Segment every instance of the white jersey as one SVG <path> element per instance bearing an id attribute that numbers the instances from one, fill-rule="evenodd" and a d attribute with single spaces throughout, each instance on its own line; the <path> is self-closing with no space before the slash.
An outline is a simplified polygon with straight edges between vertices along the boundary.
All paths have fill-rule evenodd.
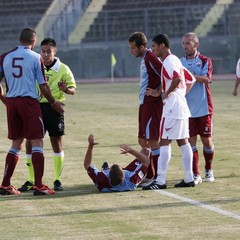
<path id="1" fill-rule="evenodd" d="M 176 88 L 169 94 L 167 98 L 163 100 L 163 112 L 162 116 L 166 118 L 177 119 L 186 119 L 190 117 L 191 115 L 187 103 L 185 96 L 186 92 L 186 84 L 185 71 L 180 60 L 174 55 L 170 54 L 164 59 L 163 64 L 161 77 L 162 85 L 162 91 L 165 92 L 168 90 L 171 84 L 173 79 L 180 77 L 182 80 L 179 84 L 177 88 Z M 196 79 L 194 78 L 191 80 L 193 81 Z"/>
<path id="2" fill-rule="evenodd" d="M 239 59 L 236 66 L 236 77 L 239 78 L 240 78 L 240 57 Z"/>

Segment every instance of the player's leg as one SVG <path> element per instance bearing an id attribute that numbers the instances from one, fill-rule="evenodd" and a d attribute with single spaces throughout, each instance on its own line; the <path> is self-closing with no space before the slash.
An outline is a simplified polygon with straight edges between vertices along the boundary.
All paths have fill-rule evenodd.
<path id="1" fill-rule="evenodd" d="M 205 181 L 209 182 L 213 182 L 214 181 L 214 177 L 212 167 L 212 163 L 214 155 L 214 146 L 212 141 L 212 137 L 207 138 L 201 137 L 201 138 L 203 145 L 203 153 L 205 161 Z"/>
<path id="2" fill-rule="evenodd" d="M 64 161 L 64 154 L 63 147 L 62 138 L 64 134 L 65 125 L 64 122 L 64 115 L 57 112 L 48 104 L 41 103 L 41 109 L 43 116 L 43 120 L 46 132 L 47 131 L 48 131 L 53 152 L 53 156 L 54 176 L 54 190 L 59 191 L 63 190 L 62 184 L 60 180 L 61 180 L 61 174 L 63 169 Z"/>
<path id="3" fill-rule="evenodd" d="M 19 155 L 21 151 L 23 140 L 23 138 L 19 139 L 17 139 L 12 141 L 12 145 L 10 149 L 7 154 L 5 162 L 4 174 L 2 182 L 0 189 L 0 194 L 3 195 L 19 195 L 20 193 L 20 191 L 16 190 L 11 184 L 11 178 L 14 172 L 14 171 L 19 159 Z"/>
<path id="4" fill-rule="evenodd" d="M 194 187 L 195 185 L 192 169 L 192 163 L 193 155 L 191 147 L 187 139 L 183 139 L 181 140 L 177 140 L 179 146 L 181 150 L 182 160 L 182 164 L 184 169 L 185 175 L 184 179 L 182 181 L 175 185 L 175 187 Z"/>
<path id="5" fill-rule="evenodd" d="M 147 139 L 146 138 L 146 127 L 148 119 L 148 115 L 146 113 L 146 107 L 144 103 L 142 106 L 141 104 L 139 108 L 138 123 L 138 142 L 139 144 L 142 148 L 143 149 L 149 148 L 149 144 Z M 151 160 L 149 167 L 148 168 L 147 176 L 146 174 L 145 181 L 147 182 L 151 182 L 155 174 L 153 165 Z"/>
<path id="6" fill-rule="evenodd" d="M 32 151 L 31 142 L 28 140 L 27 139 L 25 143 L 26 155 L 26 163 L 28 175 L 28 179 L 27 180 L 18 190 L 22 192 L 33 190 L 34 182 L 34 171 L 32 161 Z"/>
<path id="7" fill-rule="evenodd" d="M 171 138 L 169 137 L 169 133 L 170 132 L 166 131 L 172 123 L 164 118 L 162 118 L 160 126 L 161 124 L 160 129 L 162 129 L 161 133 L 160 148 L 160 154 L 158 159 L 157 168 L 157 176 L 154 182 L 153 182 L 149 185 L 145 187 L 143 187 L 143 190 L 148 190 L 165 189 L 167 188 L 166 181 L 167 168 L 168 168 L 171 157 Z"/>
<path id="8" fill-rule="evenodd" d="M 201 116 L 199 125 L 200 124 L 199 128 L 201 140 L 203 145 L 203 154 L 205 161 L 205 181 L 209 182 L 213 182 L 214 181 L 214 177 L 212 167 L 212 163 L 214 155 L 214 145 L 212 140 L 213 124 L 213 119 L 212 115 L 208 115 L 203 117 L 202 118 Z"/>
<path id="9" fill-rule="evenodd" d="M 163 139 L 161 139 L 160 144 L 160 155 L 158 161 L 158 166 L 156 182 L 161 185 L 166 185 L 166 177 L 167 171 L 169 164 L 169 163 L 171 159 L 171 140 Z"/>
<path id="10" fill-rule="evenodd" d="M 190 118 L 189 121 L 189 132 L 190 138 L 188 139 L 192 149 L 193 155 L 193 168 L 194 180 L 195 184 L 199 184 L 202 183 L 202 179 L 200 174 L 199 163 L 199 154 L 197 146 L 197 135 L 199 134 L 199 130 L 198 125 L 199 125 L 198 120 L 198 118 Z"/>
<path id="11" fill-rule="evenodd" d="M 30 183 L 34 183 L 34 172 L 32 162 L 32 157 L 31 152 L 32 154 L 32 149 L 31 142 L 28 140 L 27 139 L 25 144 L 26 150 L 26 162 L 28 173 L 28 180 Z"/>
<path id="12" fill-rule="evenodd" d="M 160 151 L 159 146 L 159 131 L 162 112 L 162 102 L 160 101 L 157 101 L 146 104 L 144 104 L 141 109 L 142 116 L 141 117 L 141 122 L 143 135 L 148 142 L 149 146 L 151 150 L 151 161 L 149 166 L 149 170 L 147 176 L 147 178 L 156 178 L 157 176 L 157 165 Z"/>
<path id="13" fill-rule="evenodd" d="M 189 136 L 189 123 L 188 119 L 176 119 L 174 125 L 173 129 L 175 129 L 175 133 L 173 133 L 172 138 L 176 139 L 177 143 L 181 150 L 182 159 L 182 163 L 185 174 L 185 176 L 183 180 L 179 183 L 174 186 L 177 187 L 194 187 L 195 185 L 192 168 L 193 160 L 193 154 L 191 146 L 188 140 Z"/>
<path id="14" fill-rule="evenodd" d="M 64 164 L 64 152 L 62 146 L 62 136 L 54 137 L 51 136 L 50 139 L 51 143 L 54 153 L 53 159 L 54 167 L 54 190 L 59 191 L 63 190 L 63 188 L 61 182 L 61 176 Z"/>
<path id="15" fill-rule="evenodd" d="M 150 164 L 152 168 L 152 173 L 155 180 L 157 176 L 157 168 L 158 160 L 160 153 L 159 142 L 158 140 L 150 139 L 152 140 L 148 140 L 151 151 L 151 156 L 150 160 L 151 160 Z"/>
<path id="16" fill-rule="evenodd" d="M 160 137 L 160 125 L 162 114 L 162 110 L 163 106 L 162 101 L 155 101 L 151 103 L 150 102 L 151 106 L 148 106 L 147 109 L 150 121 L 148 121 L 148 128 L 146 128 L 146 133 L 148 133 L 148 139 L 150 147 L 152 151 L 152 160 L 155 173 L 154 177 L 155 179 L 157 178 L 158 160 L 160 153 L 160 147 L 159 143 Z"/>
<path id="17" fill-rule="evenodd" d="M 10 98 L 11 99 L 6 99 L 7 114 L 8 126 L 8 138 L 12 140 L 12 144 L 11 147 L 8 152 L 5 161 L 5 165 L 2 183 L 2 185 L 0 188 L 0 194 L 3 195 L 10 195 L 8 194 L 17 195 L 21 193 L 11 185 L 11 178 L 14 172 L 16 166 L 19 159 L 19 155 L 22 148 L 23 138 L 23 130 L 22 132 L 23 126 L 21 117 L 18 113 L 18 106 L 15 100 Z"/>
<path id="18" fill-rule="evenodd" d="M 22 112 L 22 117 L 24 120 L 25 138 L 30 140 L 32 148 L 32 161 L 34 172 L 34 190 L 33 195 L 43 195 L 54 194 L 54 191 L 45 186 L 42 181 L 44 170 L 44 158 L 43 143 L 43 139 L 45 132 L 44 126 L 43 125 L 42 114 L 41 110 L 39 106 L 39 102 L 35 99 L 28 98 L 23 106 L 28 109 Z"/>

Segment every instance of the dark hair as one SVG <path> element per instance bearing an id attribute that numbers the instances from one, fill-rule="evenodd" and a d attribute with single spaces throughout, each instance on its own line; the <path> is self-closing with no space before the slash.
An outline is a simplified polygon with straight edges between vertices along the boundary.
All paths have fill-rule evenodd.
<path id="1" fill-rule="evenodd" d="M 151 40 L 154 42 L 158 44 L 159 45 L 163 43 L 167 49 L 168 48 L 170 47 L 170 41 L 168 35 L 164 34 L 160 34 L 156 36 Z"/>
<path id="2" fill-rule="evenodd" d="M 20 39 L 20 42 L 27 44 L 32 44 L 32 41 L 36 39 L 36 33 L 33 29 L 29 28 L 26 28 L 22 30 L 20 36 L 19 41 Z"/>
<path id="3" fill-rule="evenodd" d="M 117 164 L 113 164 L 110 169 L 109 175 L 110 177 L 110 179 L 112 186 L 116 186 L 122 183 L 124 178 L 124 173 L 121 167 Z"/>
<path id="4" fill-rule="evenodd" d="M 135 32 L 133 33 L 132 33 L 128 39 L 129 42 L 135 42 L 136 46 L 139 47 L 142 45 L 145 47 L 147 46 L 147 39 L 144 33 L 140 32 Z"/>
<path id="5" fill-rule="evenodd" d="M 50 38 L 45 38 L 41 43 L 40 45 L 42 46 L 45 45 L 49 45 L 55 47 L 56 47 L 56 41 L 54 39 Z"/>

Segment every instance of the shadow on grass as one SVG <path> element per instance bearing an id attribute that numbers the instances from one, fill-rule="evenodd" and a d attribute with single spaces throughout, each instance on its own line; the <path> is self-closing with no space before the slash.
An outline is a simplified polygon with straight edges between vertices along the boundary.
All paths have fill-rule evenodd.
<path id="1" fill-rule="evenodd" d="M 106 213 L 130 211 L 135 211 L 151 209 L 151 210 L 161 208 L 171 208 L 191 206 L 188 202 L 178 201 L 172 201 L 174 202 L 162 203 L 158 203 L 149 205 L 145 204 L 138 204 L 122 206 L 121 207 L 115 206 L 104 207 L 98 208 L 96 205 L 96 208 L 86 209 L 81 210 L 81 209 L 66 211 L 58 211 L 50 213 L 25 215 L 0 216 L 0 220 L 8 219 L 31 218 L 41 218 L 48 217 L 65 216 L 78 215 L 91 214 L 102 213 L 106 214 Z M 77 185 L 69 187 L 66 187 L 66 190 L 58 192 L 54 195 L 33 196 L 31 192 L 24 193 L 18 196 L 0 196 L 0 203 L 5 201 L 6 205 L 8 201 L 23 200 L 32 200 L 47 199 L 66 198 L 87 195 L 99 195 L 99 197 L 103 195 L 109 194 L 109 197 L 111 197 L 111 194 L 116 194 L 120 197 L 126 197 L 127 192 L 109 193 L 101 194 L 95 187 L 91 185 Z M 210 205 L 219 204 L 221 201 L 221 204 L 235 203 L 240 202 L 240 200 L 237 196 L 237 198 L 232 198 L 226 199 L 219 201 L 220 200 L 201 201 L 202 204 Z M 149 191 L 142 191 L 138 189 L 135 194 L 140 194 L 144 196 L 149 194 Z M 166 190 L 156 190 L 159 191 L 168 191 Z"/>
<path id="2" fill-rule="evenodd" d="M 116 212 L 133 211 L 146 210 L 151 209 L 151 210 L 155 209 L 164 208 L 171 208 L 191 206 L 189 203 L 185 202 L 170 202 L 168 203 L 160 203 L 148 205 L 144 204 L 140 205 L 134 205 L 128 206 L 122 207 L 124 206 L 118 207 L 119 206 L 113 207 L 108 207 L 102 208 L 90 209 L 67 211 L 57 211 L 53 213 L 43 214 L 20 215 L 8 216 L 0 216 L 1 221 L 2 220 L 7 219 L 30 218 L 38 218 L 51 217 L 66 216 L 77 215 L 92 214 L 101 213 L 105 214 L 109 212 L 109 213 Z M 230 199 L 221 201 L 221 203 L 228 204 L 226 203 L 240 202 L 239 198 L 232 198 L 234 199 Z M 219 201 L 208 201 L 207 204 L 212 204 L 219 203 Z"/>
<path id="3" fill-rule="evenodd" d="M 67 187 L 64 188 L 64 191 L 55 191 L 57 192 L 53 195 L 47 195 L 35 196 L 33 195 L 33 191 L 25 192 L 21 193 L 21 195 L 0 195 L 0 202 L 5 201 L 23 200 L 38 199 L 61 198 L 71 197 L 81 195 L 98 194 L 100 193 L 96 187 L 92 185 L 87 184 L 85 185 L 78 185 Z"/>
<path id="4" fill-rule="evenodd" d="M 104 195 L 108 194 L 112 194 L 114 193 L 100 193 L 100 191 L 92 184 L 85 184 L 80 185 L 77 185 L 65 187 L 63 191 L 58 191 L 53 195 L 49 195 L 33 196 L 33 191 L 25 192 L 21 193 L 21 195 L 0 195 L 0 203 L 4 201 L 26 200 L 38 199 L 63 198 L 78 196 L 85 195 L 104 194 Z M 168 187 L 168 189 L 174 188 L 174 183 L 176 183 L 176 181 L 171 181 L 167 182 L 170 183 Z M 114 194 L 118 194 L 122 195 L 126 192 L 115 192 Z M 141 190 L 140 186 L 137 190 Z"/>

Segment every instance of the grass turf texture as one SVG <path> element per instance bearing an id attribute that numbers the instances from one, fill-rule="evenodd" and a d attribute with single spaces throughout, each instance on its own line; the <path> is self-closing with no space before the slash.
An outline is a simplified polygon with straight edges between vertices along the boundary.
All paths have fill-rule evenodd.
<path id="1" fill-rule="evenodd" d="M 64 137 L 65 157 L 65 165 L 62 177 L 64 191 L 51 196 L 32 196 L 32 193 L 24 193 L 19 196 L 0 196 L 0 233 L 0 239 L 40 239 L 102 239 L 106 240 L 117 239 L 147 239 L 151 240 L 164 239 L 238 239 L 240 235 L 240 220 L 232 217 L 196 206 L 175 198 L 160 193 L 164 191 L 143 191 L 139 189 L 133 192 L 102 194 L 94 187 L 83 167 L 83 161 L 87 145 L 87 138 L 89 133 L 93 133 L 99 145 L 95 147 L 93 160 L 97 167 L 101 166 L 104 161 L 119 163 L 123 166 L 133 159 L 130 155 L 121 155 L 118 147 L 120 143 L 126 143 L 138 149 L 137 138 L 138 103 L 138 83 L 114 83 L 112 84 L 90 84 L 78 85 L 76 96 L 67 96 L 65 111 L 66 127 L 66 133 Z M 167 177 L 168 188 L 165 192 L 203 203 L 208 206 L 235 214 L 240 216 L 240 167 L 239 160 L 240 156 L 239 141 L 240 124 L 239 97 L 232 97 L 233 81 L 219 81 L 211 84 L 215 107 L 214 130 L 215 155 L 213 165 L 215 178 L 215 182 L 211 183 L 204 182 L 194 188 L 176 189 L 173 185 L 183 178 L 183 170 L 181 165 L 180 150 L 173 141 L 173 155 L 170 164 Z M 6 116 L 4 106 L 0 106 L 0 158 L 0 178 L 2 178 L 5 157 L 10 145 L 10 141 L 6 139 L 7 133 Z M 45 156 L 45 166 L 44 183 L 51 187 L 53 183 L 53 168 L 52 153 L 48 136 L 44 138 Z M 26 181 L 27 175 L 23 150 L 12 180 L 14 186 L 19 187 Z M 204 177 L 204 162 L 202 156 L 202 148 L 199 141 L 200 163 L 202 177 Z"/>

